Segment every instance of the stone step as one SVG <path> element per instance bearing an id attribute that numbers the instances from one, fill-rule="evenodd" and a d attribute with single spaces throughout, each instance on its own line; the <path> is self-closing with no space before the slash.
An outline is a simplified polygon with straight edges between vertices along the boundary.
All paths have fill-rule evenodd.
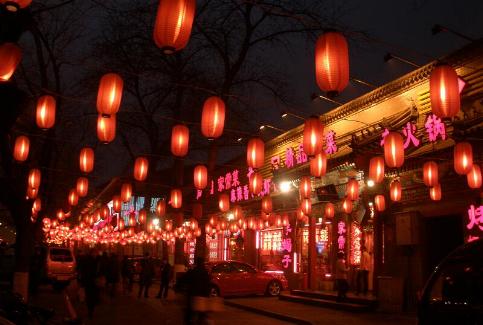
<path id="1" fill-rule="evenodd" d="M 290 293 L 291 295 L 317 299 L 326 300 L 337 301 L 337 294 L 334 292 L 329 292 L 306 290 L 291 290 Z M 365 306 L 376 307 L 377 305 L 377 298 L 370 296 L 369 297 L 363 296 L 356 296 L 349 294 L 344 301 L 344 302 L 363 305 Z"/>
<path id="2" fill-rule="evenodd" d="M 288 301 L 310 305 L 320 307 L 330 308 L 347 311 L 354 312 L 366 312 L 375 309 L 371 306 L 346 302 L 338 302 L 334 300 L 321 299 L 289 294 L 281 294 L 278 299 Z"/>

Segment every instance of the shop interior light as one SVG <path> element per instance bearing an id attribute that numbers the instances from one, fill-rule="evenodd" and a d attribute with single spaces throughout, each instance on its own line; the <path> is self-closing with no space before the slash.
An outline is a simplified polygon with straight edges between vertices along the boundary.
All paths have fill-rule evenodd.
<path id="1" fill-rule="evenodd" d="M 281 192 L 286 193 L 290 191 L 291 189 L 291 182 L 287 181 L 282 181 L 281 183 L 280 181 L 279 187 Z"/>
<path id="2" fill-rule="evenodd" d="M 369 207 L 370 206 L 373 206 L 373 202 L 368 202 Z"/>
<path id="3" fill-rule="evenodd" d="M 374 180 L 370 179 L 368 179 L 367 182 L 367 186 L 369 187 L 373 187 L 375 184 Z"/>
<path id="4" fill-rule="evenodd" d="M 261 130 L 265 129 L 265 125 L 262 125 L 258 128 Z"/>
<path id="5" fill-rule="evenodd" d="M 236 140 L 239 142 L 243 141 L 243 139 L 244 138 L 240 137 Z"/>
<path id="6" fill-rule="evenodd" d="M 159 220 L 160 222 L 159 218 L 155 218 L 152 220 L 152 224 L 155 226 L 158 226 L 159 224 Z"/>
<path id="7" fill-rule="evenodd" d="M 229 215 L 228 213 L 227 219 L 230 220 L 234 220 L 234 215 L 235 214 L 231 213 Z"/>

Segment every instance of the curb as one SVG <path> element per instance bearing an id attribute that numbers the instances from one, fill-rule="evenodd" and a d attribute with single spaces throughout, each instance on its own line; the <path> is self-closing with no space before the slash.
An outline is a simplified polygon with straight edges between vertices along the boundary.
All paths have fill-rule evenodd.
<path id="1" fill-rule="evenodd" d="M 224 304 L 228 306 L 237 308 L 241 309 L 258 314 L 272 318 L 278 319 L 284 321 L 291 322 L 295 324 L 306 325 L 311 325 L 313 324 L 309 321 L 291 316 L 270 311 L 257 308 L 229 301 L 230 300 L 226 300 L 225 299 Z"/>

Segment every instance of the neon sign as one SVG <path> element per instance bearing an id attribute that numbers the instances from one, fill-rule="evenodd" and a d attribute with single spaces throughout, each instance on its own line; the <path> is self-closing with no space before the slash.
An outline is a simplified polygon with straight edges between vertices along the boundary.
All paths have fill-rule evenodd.
<path id="1" fill-rule="evenodd" d="M 468 221 L 466 227 L 468 230 L 469 234 L 467 238 L 467 242 L 473 241 L 479 239 L 483 230 L 483 204 L 476 208 L 474 205 L 470 205 L 470 207 L 468 210 Z"/>
<path id="2" fill-rule="evenodd" d="M 292 261 L 291 257 L 292 249 L 292 240 L 290 236 L 292 229 L 289 223 L 284 229 L 284 233 L 285 237 L 282 241 L 281 246 L 282 250 L 284 253 L 282 260 L 282 264 L 283 268 L 287 269 Z"/>
<path id="3" fill-rule="evenodd" d="M 345 241 L 346 243 L 345 235 L 347 231 L 346 229 L 346 225 L 344 221 L 339 221 L 338 224 L 338 229 L 337 234 L 338 232 L 338 238 L 337 243 L 338 241 L 338 247 L 340 251 L 344 251 L 345 249 Z"/>
<path id="4" fill-rule="evenodd" d="M 361 245 L 362 233 L 361 229 L 359 225 L 355 223 L 352 223 L 351 228 L 351 242 L 350 263 L 353 265 L 357 265 L 361 263 Z"/>

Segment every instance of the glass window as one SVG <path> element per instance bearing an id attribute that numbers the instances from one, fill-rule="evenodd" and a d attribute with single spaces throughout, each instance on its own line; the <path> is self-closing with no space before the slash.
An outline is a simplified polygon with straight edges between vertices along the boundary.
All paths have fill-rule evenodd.
<path id="1" fill-rule="evenodd" d="M 62 262 L 72 262 L 73 260 L 72 254 L 71 254 L 70 250 L 66 249 L 58 248 L 52 248 L 50 251 L 50 259 L 53 261 Z"/>
<path id="2" fill-rule="evenodd" d="M 241 273 L 243 272 L 254 273 L 256 272 L 254 268 L 249 265 L 241 263 L 233 263 L 233 267 L 235 271 L 235 272 L 239 272 Z"/>
<path id="3" fill-rule="evenodd" d="M 229 273 L 233 271 L 232 267 L 227 263 L 220 263 L 222 264 L 218 264 L 214 266 L 213 265 L 212 272 L 215 273 Z"/>

